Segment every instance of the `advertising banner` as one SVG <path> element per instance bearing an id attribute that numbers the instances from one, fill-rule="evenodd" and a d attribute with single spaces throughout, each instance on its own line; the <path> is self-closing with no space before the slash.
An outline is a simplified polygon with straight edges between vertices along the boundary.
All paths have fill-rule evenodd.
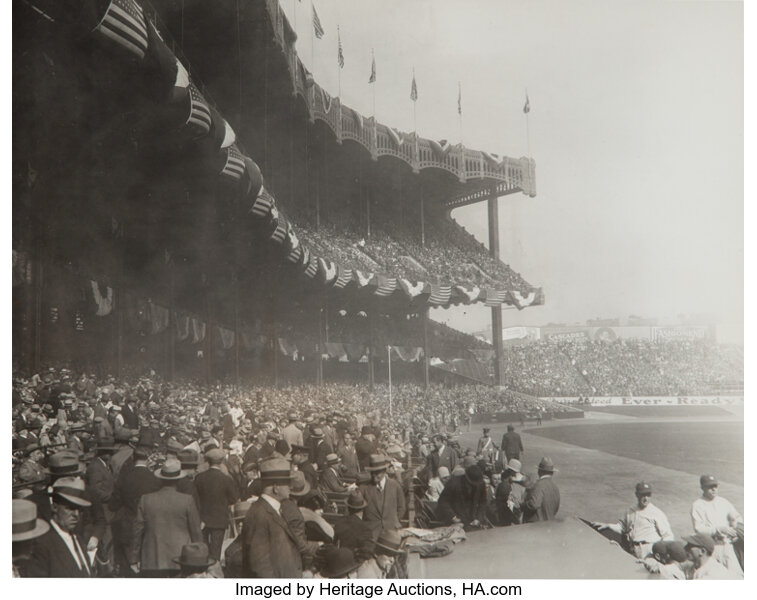
<path id="1" fill-rule="evenodd" d="M 652 327 L 652 333 L 653 339 L 657 341 L 672 340 L 692 340 L 705 339 L 707 335 L 707 327 L 701 326 L 687 326 L 685 327 Z"/>
<path id="2" fill-rule="evenodd" d="M 676 406 L 742 406 L 744 402 L 743 396 L 685 396 L 673 397 L 651 396 L 627 397 L 557 397 L 542 398 L 565 404 L 576 404 L 594 406 L 648 406 L 653 405 Z"/>

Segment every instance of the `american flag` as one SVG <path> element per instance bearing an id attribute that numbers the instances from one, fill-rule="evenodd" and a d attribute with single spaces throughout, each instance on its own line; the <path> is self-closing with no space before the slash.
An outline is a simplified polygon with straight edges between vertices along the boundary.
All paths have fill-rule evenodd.
<path id="1" fill-rule="evenodd" d="M 95 30 L 116 43 L 139 58 L 144 58 L 148 45 L 148 36 L 146 24 L 142 9 L 134 0 L 111 0 L 102 21 L 96 26 Z"/>
<path id="2" fill-rule="evenodd" d="M 445 304 L 450 301 L 451 293 L 451 286 L 443 286 L 431 285 L 431 293 L 429 297 L 429 303 L 435 305 L 441 305 Z"/>
<path id="3" fill-rule="evenodd" d="M 527 93 L 526 96 L 526 100 L 523 109 L 524 114 L 528 114 L 530 111 L 530 101 Z"/>
<path id="4" fill-rule="evenodd" d="M 312 279 L 316 275 L 318 268 L 318 264 L 316 256 L 311 254 L 306 268 L 304 272 L 307 277 Z"/>
<path id="5" fill-rule="evenodd" d="M 458 88 L 458 99 L 457 103 L 458 109 L 458 114 L 460 115 L 462 114 L 461 93 L 461 85 L 459 81 Z"/>
<path id="6" fill-rule="evenodd" d="M 314 3 L 312 6 L 312 10 L 313 24 L 315 36 L 319 39 L 321 39 L 325 33 L 315 8 Z"/>
<path id="7" fill-rule="evenodd" d="M 344 68 L 344 58 L 340 35 L 339 30 L 338 31 L 338 63 L 340 68 Z"/>
<path id="8" fill-rule="evenodd" d="M 411 86 L 411 90 L 410 99 L 413 101 L 417 101 L 418 96 L 416 80 L 415 79 L 415 75 L 413 72 L 413 77 Z"/>
<path id="9" fill-rule="evenodd" d="M 352 279 L 352 269 L 341 269 L 340 267 L 339 274 L 337 280 L 334 285 L 334 287 L 340 289 L 345 287 Z"/>
<path id="10" fill-rule="evenodd" d="M 378 276 L 378 287 L 376 291 L 375 290 L 375 295 L 383 297 L 391 295 L 395 291 L 397 287 L 397 278 L 389 278 L 382 276 Z"/>
<path id="11" fill-rule="evenodd" d="M 199 91 L 192 82 L 189 87 L 191 102 L 191 108 L 189 116 L 185 124 L 191 127 L 194 137 L 200 137 L 208 134 L 210 130 L 212 120 L 209 106 Z"/>
<path id="12" fill-rule="evenodd" d="M 486 306 L 498 306 L 505 302 L 507 297 L 507 291 L 503 291 L 487 289 L 489 290 L 486 290 L 485 303 Z"/>
<path id="13" fill-rule="evenodd" d="M 259 218 L 264 218 L 270 214 L 274 204 L 272 196 L 263 188 L 261 188 L 260 192 L 253 204 L 250 211 L 255 216 Z"/>
<path id="14" fill-rule="evenodd" d="M 375 56 L 372 56 L 371 73 L 369 79 L 369 83 L 374 83 L 376 80 L 376 69 Z"/>
<path id="15" fill-rule="evenodd" d="M 245 168 L 244 157 L 238 150 L 235 144 L 232 144 L 227 150 L 227 155 L 226 162 L 220 174 L 221 176 L 228 177 L 234 180 L 240 180 Z"/>
<path id="16" fill-rule="evenodd" d="M 274 241 L 279 244 L 282 244 L 286 238 L 287 227 L 288 225 L 286 218 L 282 215 L 278 218 L 276 227 L 270 237 Z"/>

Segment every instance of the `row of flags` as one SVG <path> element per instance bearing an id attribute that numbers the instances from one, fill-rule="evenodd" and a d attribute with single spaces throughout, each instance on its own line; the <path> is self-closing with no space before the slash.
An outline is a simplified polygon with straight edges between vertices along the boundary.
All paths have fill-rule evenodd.
<path id="1" fill-rule="evenodd" d="M 321 40 L 326 33 L 318 15 L 314 4 L 311 4 L 312 10 L 312 21 L 315 37 Z M 338 45 L 337 62 L 340 69 L 343 69 L 345 64 L 344 55 L 339 28 L 338 26 Z M 368 84 L 376 83 L 376 67 L 375 56 L 372 51 L 371 69 Z M 418 98 L 418 90 L 414 71 L 411 86 L 410 99 L 415 103 Z M 462 100 L 461 85 L 459 81 L 458 86 L 458 99 L 457 104 L 458 110 L 458 114 L 462 116 Z M 523 109 L 524 114 L 530 113 L 530 101 L 526 93 L 526 100 Z"/>

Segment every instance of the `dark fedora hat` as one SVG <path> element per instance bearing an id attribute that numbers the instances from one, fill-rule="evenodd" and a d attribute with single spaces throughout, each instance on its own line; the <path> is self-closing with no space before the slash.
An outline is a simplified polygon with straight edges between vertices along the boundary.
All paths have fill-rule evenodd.
<path id="1" fill-rule="evenodd" d="M 398 531 L 394 530 L 383 530 L 379 536 L 378 540 L 376 542 L 376 547 L 385 554 L 398 555 L 404 553 L 403 541 Z"/>
<path id="2" fill-rule="evenodd" d="M 314 428 L 311 433 L 311 437 L 315 439 L 320 439 L 325 437 L 322 428 L 318 427 Z"/>
<path id="3" fill-rule="evenodd" d="M 380 454 L 371 454 L 369 460 L 369 464 L 366 468 L 367 471 L 377 471 L 386 470 L 391 462 L 388 456 Z"/>
<path id="4" fill-rule="evenodd" d="M 353 551 L 348 548 L 341 548 L 331 547 L 323 553 L 325 565 L 320 569 L 321 575 L 327 578 L 340 578 L 345 576 L 360 567 L 361 563 L 356 560 Z"/>
<path id="5" fill-rule="evenodd" d="M 182 468 L 193 468 L 197 467 L 200 463 L 200 458 L 198 452 L 192 449 L 183 449 L 177 452 L 177 457 L 181 464 Z"/>
<path id="6" fill-rule="evenodd" d="M 349 510 L 356 511 L 365 508 L 367 504 L 361 492 L 355 489 L 349 496 L 346 503 Z"/>
<path id="7" fill-rule="evenodd" d="M 193 542 L 182 546 L 180 556 L 171 560 L 185 567 L 196 568 L 200 568 L 204 569 L 216 563 L 216 560 L 210 557 L 208 546 L 202 542 Z"/>
<path id="8" fill-rule="evenodd" d="M 63 450 L 52 455 L 48 459 L 48 467 L 44 470 L 47 474 L 58 477 L 75 475 L 84 473 L 85 469 L 83 463 L 80 462 L 78 453 L 70 450 Z"/>
<path id="9" fill-rule="evenodd" d="M 551 458 L 545 455 L 541 460 L 538 466 L 538 470 L 545 472 L 552 473 L 556 471 L 554 464 Z"/>

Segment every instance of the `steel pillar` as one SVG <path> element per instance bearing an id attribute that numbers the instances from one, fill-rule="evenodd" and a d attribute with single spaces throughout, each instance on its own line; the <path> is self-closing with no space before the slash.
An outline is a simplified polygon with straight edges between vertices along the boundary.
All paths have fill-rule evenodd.
<path id="1" fill-rule="evenodd" d="M 492 316 L 492 336 L 495 352 L 495 385 L 501 386 L 504 385 L 503 352 L 502 327 L 502 313 L 501 304 L 491 308 Z M 492 187 L 490 193 L 487 203 L 488 205 L 488 222 L 490 255 L 497 261 L 500 257 L 498 205 L 498 199 L 496 187 Z"/>

